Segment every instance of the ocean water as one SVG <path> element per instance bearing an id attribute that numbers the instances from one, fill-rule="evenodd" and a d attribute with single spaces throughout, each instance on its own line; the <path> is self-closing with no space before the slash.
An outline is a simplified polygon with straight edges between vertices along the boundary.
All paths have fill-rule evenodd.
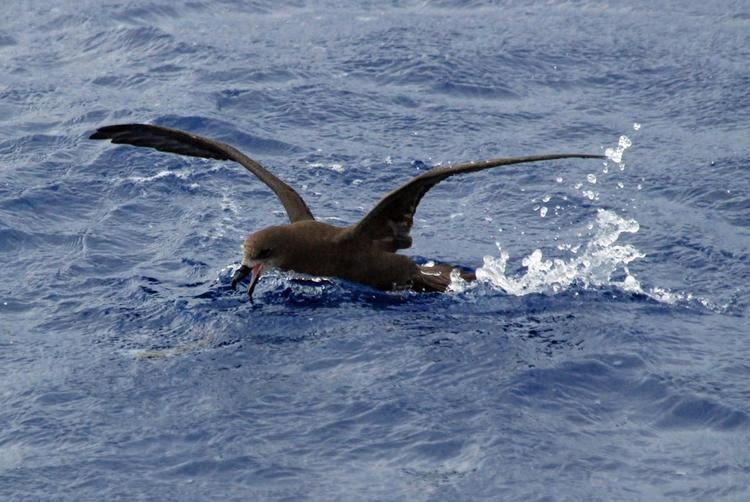
<path id="1" fill-rule="evenodd" d="M 33 1 L 6 0 L 0 32 L 0 500 L 747 500 L 750 487 L 750 215 L 750 7 L 747 2 L 411 1 Z M 282 206 L 268 189 L 237 165 L 87 140 L 96 127 L 121 122 L 147 122 L 181 128 L 234 144 L 299 190 L 319 220 L 344 225 L 355 222 L 387 192 L 432 165 L 534 153 L 607 153 L 609 160 L 569 160 L 525 165 L 450 178 L 424 198 L 414 220 L 412 257 L 478 269 L 477 283 L 455 281 L 449 294 L 383 293 L 342 281 L 270 273 L 260 280 L 253 303 L 228 285 L 248 232 L 286 221 Z"/>

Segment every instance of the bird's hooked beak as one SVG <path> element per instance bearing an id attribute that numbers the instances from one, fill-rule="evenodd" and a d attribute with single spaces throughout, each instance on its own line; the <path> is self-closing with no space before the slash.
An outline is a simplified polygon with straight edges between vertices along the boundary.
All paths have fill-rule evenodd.
<path id="1" fill-rule="evenodd" d="M 237 284 L 241 281 L 248 275 L 252 273 L 250 284 L 247 291 L 249 297 L 252 299 L 252 294 L 259 279 L 263 268 L 263 262 L 257 262 L 252 268 L 243 264 L 237 269 L 233 275 L 231 285 L 234 290 Z"/>

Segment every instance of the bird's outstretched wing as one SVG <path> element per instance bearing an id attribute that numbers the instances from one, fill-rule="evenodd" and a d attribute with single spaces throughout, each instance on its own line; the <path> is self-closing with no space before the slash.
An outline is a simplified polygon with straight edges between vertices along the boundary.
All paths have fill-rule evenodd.
<path id="1" fill-rule="evenodd" d="M 179 130 L 165 127 L 145 124 L 122 124 L 100 127 L 89 139 L 103 140 L 110 139 L 112 143 L 154 148 L 161 151 L 191 156 L 223 160 L 232 160 L 239 163 L 265 183 L 277 195 L 284 207 L 291 222 L 315 219 L 300 195 L 293 189 L 259 164 L 232 146 L 204 137 Z"/>
<path id="2" fill-rule="evenodd" d="M 353 236 L 358 239 L 368 239 L 379 249 L 392 252 L 410 247 L 412 242 L 410 233 L 416 208 L 423 197 L 429 190 L 441 181 L 454 175 L 473 172 L 496 167 L 523 163 L 570 158 L 586 158 L 603 159 L 607 157 L 600 155 L 578 154 L 550 154 L 496 159 L 434 168 L 414 178 L 384 197 L 362 220 L 352 227 Z"/>

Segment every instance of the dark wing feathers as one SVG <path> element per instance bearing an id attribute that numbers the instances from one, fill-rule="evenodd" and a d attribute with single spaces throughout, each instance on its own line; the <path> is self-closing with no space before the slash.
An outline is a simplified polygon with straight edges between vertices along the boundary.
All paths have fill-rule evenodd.
<path id="1" fill-rule="evenodd" d="M 358 239 L 366 238 L 381 250 L 393 252 L 410 247 L 412 242 L 410 233 L 416 208 L 423 197 L 429 190 L 441 181 L 453 175 L 468 173 L 501 166 L 524 163 L 569 158 L 586 158 L 605 159 L 600 155 L 576 154 L 550 154 L 496 159 L 434 168 L 414 178 L 387 195 L 358 223 L 352 227 L 352 236 Z"/>
<path id="2" fill-rule="evenodd" d="M 90 139 L 109 139 L 116 144 L 126 144 L 143 147 L 149 147 L 165 152 L 191 156 L 221 160 L 232 160 L 242 165 L 261 180 L 279 197 L 286 211 L 291 222 L 315 219 L 302 198 L 295 190 L 268 171 L 258 163 L 251 159 L 235 148 L 229 145 L 197 135 L 178 130 L 160 126 L 141 124 L 122 124 L 103 127 L 90 136 Z"/>
<path id="3" fill-rule="evenodd" d="M 574 154 L 550 154 L 496 159 L 434 168 L 414 178 L 387 195 L 358 223 L 351 228 L 353 238 L 367 239 L 380 249 L 392 252 L 410 247 L 412 242 L 410 233 L 416 208 L 423 197 L 432 187 L 450 176 L 502 166 L 532 162 L 570 158 L 587 158 L 604 159 L 602 155 Z M 191 156 L 221 160 L 232 160 L 238 162 L 269 186 L 280 199 L 291 222 L 315 219 L 299 193 L 257 163 L 233 147 L 217 141 L 171 128 L 144 124 L 122 124 L 99 128 L 90 139 L 110 139 L 112 143 L 154 148 L 161 151 Z"/>

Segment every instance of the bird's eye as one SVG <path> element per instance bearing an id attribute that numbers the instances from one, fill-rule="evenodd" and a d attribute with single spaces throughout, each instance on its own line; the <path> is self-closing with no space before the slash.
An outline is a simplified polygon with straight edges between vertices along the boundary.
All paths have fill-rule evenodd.
<path id="1" fill-rule="evenodd" d="M 268 258 L 271 254 L 271 249 L 267 248 L 260 250 L 256 257 L 256 259 L 262 260 Z"/>

